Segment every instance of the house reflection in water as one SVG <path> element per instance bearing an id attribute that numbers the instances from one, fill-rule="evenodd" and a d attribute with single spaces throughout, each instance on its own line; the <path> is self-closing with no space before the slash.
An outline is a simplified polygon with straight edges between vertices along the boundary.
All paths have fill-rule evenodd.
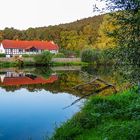
<path id="1" fill-rule="evenodd" d="M 28 85 L 39 84 L 43 84 L 52 83 L 58 80 L 58 78 L 56 74 L 49 75 L 51 76 L 47 78 L 47 79 L 41 76 L 37 76 L 29 73 L 24 73 L 22 72 L 18 73 L 10 71 L 7 72 L 4 72 L 0 74 L 0 85 L 3 86 L 13 86 Z"/>

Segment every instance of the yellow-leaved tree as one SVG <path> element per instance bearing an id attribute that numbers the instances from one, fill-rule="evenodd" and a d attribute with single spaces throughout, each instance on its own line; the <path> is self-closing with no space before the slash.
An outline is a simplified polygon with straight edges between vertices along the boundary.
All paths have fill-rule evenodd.
<path id="1" fill-rule="evenodd" d="M 118 25 L 115 24 L 115 20 L 117 20 L 108 14 L 104 16 L 102 24 L 101 24 L 98 32 L 99 36 L 96 42 L 96 43 L 95 47 L 99 49 L 104 49 L 113 48 L 117 46 L 117 39 L 112 37 L 113 36 L 110 34 L 114 34 L 116 30 L 117 29 L 119 28 Z"/>

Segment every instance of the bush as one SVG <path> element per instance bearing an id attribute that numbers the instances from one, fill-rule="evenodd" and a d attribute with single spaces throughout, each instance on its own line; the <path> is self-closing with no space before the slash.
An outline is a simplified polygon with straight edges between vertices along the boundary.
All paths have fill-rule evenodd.
<path id="1" fill-rule="evenodd" d="M 83 50 L 81 53 L 81 59 L 84 63 L 85 62 L 91 63 L 96 62 L 96 64 L 110 64 L 115 63 L 115 58 L 113 57 L 115 52 L 113 49 L 100 50 L 94 49 L 86 49 L 87 50 Z"/>
<path id="2" fill-rule="evenodd" d="M 6 54 L 0 53 L 0 57 L 6 57 Z"/>
<path id="3" fill-rule="evenodd" d="M 114 64 L 115 62 L 112 52 L 112 49 L 108 49 L 100 51 L 100 57 L 99 60 L 100 58 L 100 63 L 103 64 Z"/>
<path id="4" fill-rule="evenodd" d="M 62 53 L 58 53 L 54 55 L 53 58 L 65 58 L 65 55 Z"/>
<path id="5" fill-rule="evenodd" d="M 99 51 L 91 49 L 85 49 L 87 50 L 83 50 L 81 53 L 81 61 L 83 62 L 87 62 L 91 63 L 94 62 L 98 62 L 100 57 L 100 55 Z"/>
<path id="6" fill-rule="evenodd" d="M 61 51 L 65 56 L 66 58 L 75 57 L 79 57 L 79 51 L 75 51 L 67 50 L 61 50 Z"/>
<path id="7" fill-rule="evenodd" d="M 53 54 L 48 51 L 45 51 L 41 54 L 37 54 L 39 55 L 34 56 L 35 63 L 38 65 L 50 65 L 53 55 Z"/>
<path id="8" fill-rule="evenodd" d="M 28 54 L 23 54 L 22 57 L 23 57 L 27 58 L 31 56 Z"/>
<path id="9" fill-rule="evenodd" d="M 22 54 L 22 57 L 27 58 L 36 56 L 36 54 Z"/>

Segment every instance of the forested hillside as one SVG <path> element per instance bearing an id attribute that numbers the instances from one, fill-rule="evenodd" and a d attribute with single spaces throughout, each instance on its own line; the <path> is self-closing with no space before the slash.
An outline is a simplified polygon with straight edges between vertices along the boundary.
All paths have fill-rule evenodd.
<path id="1" fill-rule="evenodd" d="M 60 46 L 61 50 L 79 51 L 80 50 L 87 47 L 93 47 L 95 44 L 96 39 L 97 41 L 98 35 L 98 30 L 103 19 L 104 15 L 98 15 L 100 16 L 91 17 L 80 20 L 70 23 L 57 25 L 55 26 L 42 27 L 34 28 L 30 28 L 26 30 L 19 30 L 12 28 L 5 28 L 4 30 L 0 30 L 0 40 L 6 39 L 17 40 L 15 39 L 22 40 L 52 40 Z"/>

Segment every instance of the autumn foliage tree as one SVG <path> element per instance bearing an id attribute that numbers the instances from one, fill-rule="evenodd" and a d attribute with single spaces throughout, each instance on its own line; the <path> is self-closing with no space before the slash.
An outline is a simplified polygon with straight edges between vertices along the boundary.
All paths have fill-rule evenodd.
<path id="1" fill-rule="evenodd" d="M 117 46 L 117 51 L 114 55 L 114 57 L 117 57 L 119 62 L 123 62 L 123 64 L 130 64 L 136 66 L 140 66 L 140 26 L 140 0 L 104 0 L 109 3 L 108 4 L 110 10 L 117 10 L 117 12 L 114 12 L 110 15 L 115 19 L 115 23 L 113 24 L 120 26 L 119 29 L 116 29 L 111 36 L 117 39 L 118 47 Z"/>
<path id="2" fill-rule="evenodd" d="M 54 42 L 60 46 L 60 51 L 68 50 L 69 51 L 81 51 L 85 46 L 89 45 L 93 46 L 95 43 L 97 39 L 98 35 L 98 30 L 101 23 L 104 15 L 98 15 L 100 16 L 91 17 L 79 20 L 76 21 L 71 23 L 45 27 L 29 28 L 25 30 L 19 30 L 12 28 L 6 28 L 0 32 L 0 37 L 3 41 L 3 39 L 22 40 L 42 40 L 46 41 L 47 40 L 49 41 L 53 40 Z"/>
<path id="3" fill-rule="evenodd" d="M 103 49 L 101 50 L 105 49 L 118 47 L 117 46 L 117 38 L 116 38 L 113 36 L 112 35 L 115 31 L 119 29 L 119 26 L 115 24 L 117 22 L 114 20 L 117 20 L 108 14 L 104 16 L 102 24 L 101 24 L 99 29 L 98 32 L 99 36 L 96 42 L 96 43 L 95 47 L 99 49 Z"/>

